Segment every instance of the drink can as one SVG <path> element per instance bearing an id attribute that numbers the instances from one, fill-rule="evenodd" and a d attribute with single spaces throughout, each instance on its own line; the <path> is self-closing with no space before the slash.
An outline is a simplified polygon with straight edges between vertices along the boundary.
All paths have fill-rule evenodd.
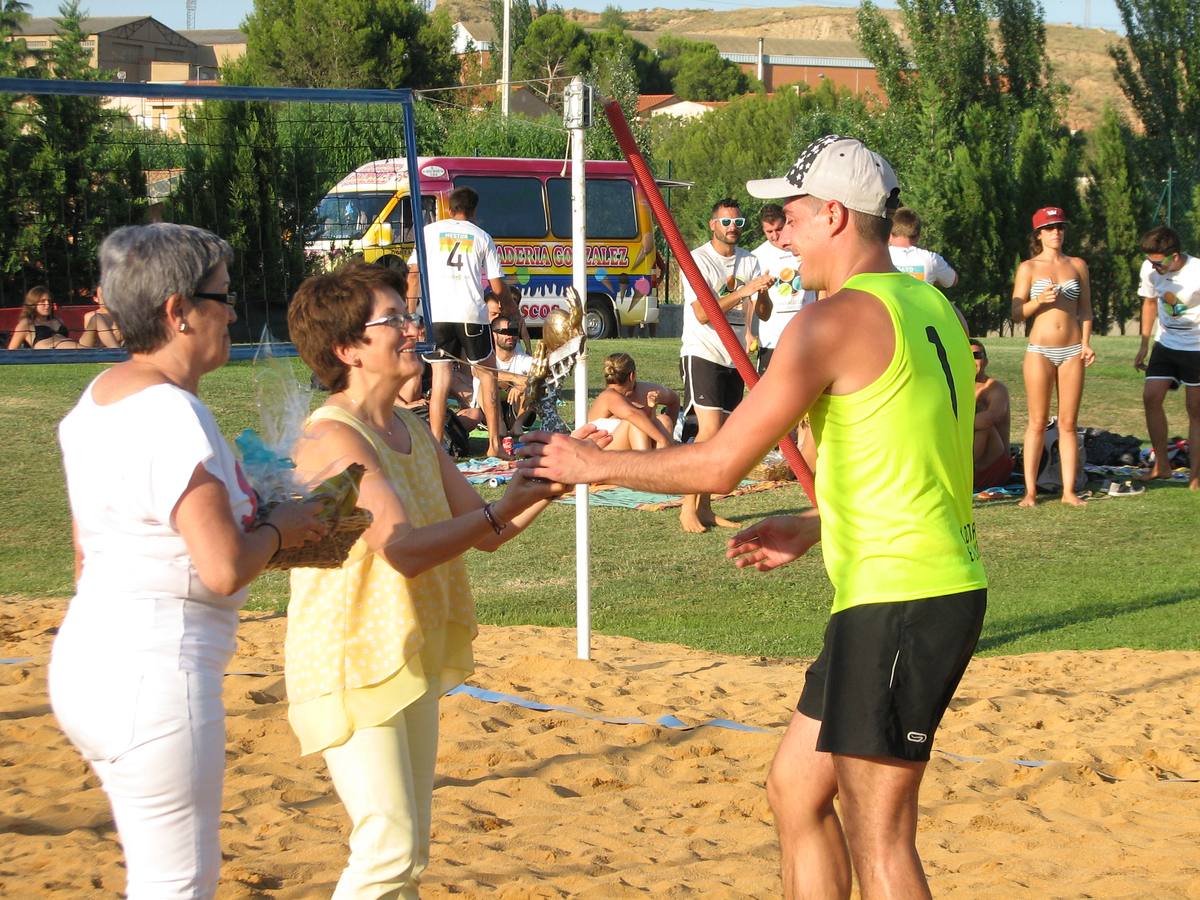
<path id="1" fill-rule="evenodd" d="M 513 451 L 513 438 L 509 435 L 507 435 L 502 438 L 502 447 L 505 454 L 512 457 Z"/>

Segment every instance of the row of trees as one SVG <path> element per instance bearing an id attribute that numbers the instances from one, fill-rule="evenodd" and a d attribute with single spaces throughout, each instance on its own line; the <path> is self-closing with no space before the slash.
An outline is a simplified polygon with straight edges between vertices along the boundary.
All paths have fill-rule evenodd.
<path id="1" fill-rule="evenodd" d="M 510 44 L 514 79 L 564 78 L 587 74 L 609 57 L 620 56 L 626 60 L 637 92 L 645 94 L 674 94 L 686 100 L 707 101 L 727 100 L 760 86 L 735 64 L 720 57 L 716 46 L 664 34 L 653 49 L 628 35 L 629 22 L 618 8 L 610 5 L 602 12 L 597 30 L 587 31 L 576 22 L 565 17 L 559 8 L 550 9 L 546 0 L 535 0 L 534 4 L 516 3 L 510 7 Z M 491 19 L 497 35 L 503 35 L 503 0 L 490 0 Z M 494 53 L 484 77 L 492 81 L 499 79 L 500 54 Z M 554 89 L 552 83 L 543 90 L 543 97 Z"/>

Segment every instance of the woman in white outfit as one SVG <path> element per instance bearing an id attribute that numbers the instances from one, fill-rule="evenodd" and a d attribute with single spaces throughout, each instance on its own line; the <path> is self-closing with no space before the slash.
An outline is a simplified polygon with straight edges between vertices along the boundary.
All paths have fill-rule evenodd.
<path id="1" fill-rule="evenodd" d="M 280 547 L 295 547 L 324 533 L 310 506 L 280 505 L 259 527 L 253 527 L 256 500 L 207 407 L 196 397 L 200 377 L 227 362 L 230 344 L 228 326 L 235 320 L 227 270 L 233 254 L 227 242 L 197 227 L 161 224 L 120 228 L 104 241 L 100 253 L 102 291 L 131 357 L 93 380 L 59 429 L 73 520 L 77 588 L 53 648 L 49 677 L 52 707 L 66 734 L 93 766 L 110 800 L 125 855 L 128 898 L 210 898 L 216 891 L 220 859 L 218 832 L 224 762 L 223 672 L 235 649 L 235 631 L 247 586 Z"/>

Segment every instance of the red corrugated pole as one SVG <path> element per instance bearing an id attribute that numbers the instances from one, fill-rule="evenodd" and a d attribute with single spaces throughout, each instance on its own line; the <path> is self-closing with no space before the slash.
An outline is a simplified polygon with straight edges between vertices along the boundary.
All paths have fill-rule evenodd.
<path id="1" fill-rule="evenodd" d="M 618 143 L 631 166 L 638 182 L 649 202 L 658 224 L 688 281 L 705 311 L 710 324 L 714 327 L 748 388 L 753 389 L 758 381 L 758 375 L 740 341 L 734 334 L 711 289 L 699 271 L 659 191 L 655 180 L 637 146 L 619 103 L 612 99 L 604 99 L 604 110 Z M 816 500 L 813 476 L 790 435 L 784 435 L 778 447 L 815 508 Z"/>

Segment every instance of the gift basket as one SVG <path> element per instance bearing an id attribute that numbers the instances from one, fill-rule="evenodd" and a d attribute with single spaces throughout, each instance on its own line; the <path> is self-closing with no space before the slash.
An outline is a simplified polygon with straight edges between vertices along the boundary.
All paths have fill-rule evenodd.
<path id="1" fill-rule="evenodd" d="M 270 570 L 285 570 L 298 567 L 338 568 L 348 560 L 353 546 L 372 521 L 370 513 L 356 506 L 364 467 L 353 462 L 340 471 L 333 472 L 314 485 L 300 483 L 290 453 L 301 437 L 311 405 L 311 388 L 296 378 L 289 361 L 274 355 L 269 334 L 265 330 L 252 364 L 256 403 L 260 414 L 261 432 L 247 428 L 233 441 L 241 457 L 242 469 L 259 499 L 253 527 L 266 521 L 272 509 L 286 501 L 318 502 L 322 505 L 318 516 L 328 529 L 325 538 L 293 548 L 279 548 L 265 567 Z"/>

